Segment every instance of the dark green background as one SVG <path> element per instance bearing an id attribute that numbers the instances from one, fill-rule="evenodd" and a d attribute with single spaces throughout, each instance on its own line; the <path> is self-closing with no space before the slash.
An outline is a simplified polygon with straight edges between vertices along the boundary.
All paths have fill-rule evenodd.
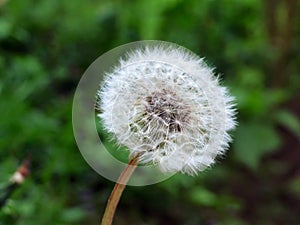
<path id="1" fill-rule="evenodd" d="M 300 92 L 300 26 L 299 1 L 293 0 L 173 0 L 129 1 L 63 0 L 59 1 L 9 0 L 0 5 L 0 183 L 5 184 L 21 162 L 29 153 L 32 159 L 31 174 L 24 184 L 17 190 L 0 213 L 0 225 L 44 225 L 99 224 L 109 194 L 114 184 L 95 173 L 86 163 L 78 150 L 73 136 L 71 118 L 72 99 L 76 86 L 85 70 L 98 56 L 115 47 L 135 40 L 154 39 L 174 42 L 187 48 L 200 55 L 222 75 L 222 83 L 230 88 L 231 93 L 237 97 L 239 126 L 233 134 L 234 141 L 227 155 L 219 159 L 216 165 L 195 177 L 177 175 L 159 184 L 143 187 L 127 187 L 116 214 L 115 224 L 158 225 L 170 224 L 179 225 L 300 225 Z"/>

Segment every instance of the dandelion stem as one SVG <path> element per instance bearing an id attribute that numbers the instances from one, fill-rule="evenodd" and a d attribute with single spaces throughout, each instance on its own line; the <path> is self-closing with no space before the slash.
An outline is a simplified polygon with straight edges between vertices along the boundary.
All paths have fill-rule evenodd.
<path id="1" fill-rule="evenodd" d="M 108 201 L 102 220 L 101 225 L 111 225 L 113 220 L 114 215 L 119 201 L 122 194 L 125 188 L 127 183 L 135 169 L 138 163 L 138 156 L 132 158 L 120 176 L 116 184 L 115 185 L 113 190 L 108 200 Z"/>

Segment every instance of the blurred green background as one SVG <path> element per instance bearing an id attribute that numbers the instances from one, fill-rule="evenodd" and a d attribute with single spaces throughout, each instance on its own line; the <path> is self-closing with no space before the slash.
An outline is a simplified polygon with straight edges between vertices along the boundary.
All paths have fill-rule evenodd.
<path id="1" fill-rule="evenodd" d="M 204 57 L 222 76 L 222 83 L 230 87 L 230 92 L 237 97 L 239 128 L 233 133 L 234 141 L 227 155 L 219 160 L 216 165 L 195 177 L 177 175 L 159 184 L 143 187 L 127 187 L 116 214 L 115 224 L 158 225 L 172 224 L 177 225 L 299 225 L 300 221 L 300 67 L 300 2 L 295 0 L 184 0 L 118 1 L 74 0 L 70 1 L 0 0 L 0 183 L 4 184 L 29 153 L 32 159 L 31 174 L 26 181 L 14 194 L 0 213 L 0 225 L 60 225 L 99 224 L 107 199 L 114 184 L 98 175 L 86 163 L 76 146 L 72 131 L 71 110 L 74 91 L 85 69 L 100 55 L 113 48 L 132 41 L 148 39 L 158 39 L 177 43 Z"/>

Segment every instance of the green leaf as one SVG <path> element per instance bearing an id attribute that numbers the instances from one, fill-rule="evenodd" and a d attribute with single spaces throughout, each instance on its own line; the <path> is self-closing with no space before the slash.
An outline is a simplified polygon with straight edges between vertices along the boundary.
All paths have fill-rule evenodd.
<path id="1" fill-rule="evenodd" d="M 300 122 L 298 118 L 293 114 L 290 112 L 285 110 L 281 110 L 276 114 L 276 118 L 281 125 L 282 125 L 291 131 L 299 138 L 300 138 Z"/>
<path id="2" fill-rule="evenodd" d="M 274 127 L 268 124 L 258 123 L 242 123 L 238 128 L 235 139 L 234 145 L 235 155 L 237 159 L 251 168 L 256 169 L 259 164 L 260 159 L 267 153 L 269 153 L 275 150 L 279 147 L 281 142 L 279 136 L 275 130 Z"/>
<path id="3" fill-rule="evenodd" d="M 1 20 L 0 23 L 0 39 L 5 38 L 11 33 L 12 27 L 11 23 L 7 22 L 9 21 Z"/>
<path id="4" fill-rule="evenodd" d="M 293 179 L 292 181 L 288 182 L 288 183 L 287 187 L 289 191 L 293 193 L 295 195 L 299 197 L 300 197 L 300 180 L 297 178 Z"/>
<path id="5" fill-rule="evenodd" d="M 70 208 L 63 211 L 62 214 L 62 220 L 66 222 L 73 222 L 71 223 L 77 222 L 81 220 L 85 217 L 86 213 L 80 208 L 76 207 L 72 208 Z"/>
<path id="6" fill-rule="evenodd" d="M 189 193 L 189 197 L 191 201 L 197 204 L 203 205 L 206 206 L 213 206 L 217 203 L 217 199 L 215 194 L 208 190 L 202 187 L 195 187 L 197 188 L 193 188 Z"/>

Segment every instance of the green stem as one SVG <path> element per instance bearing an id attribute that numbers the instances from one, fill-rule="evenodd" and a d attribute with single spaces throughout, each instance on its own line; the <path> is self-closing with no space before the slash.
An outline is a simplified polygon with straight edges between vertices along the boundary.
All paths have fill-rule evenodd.
<path id="1" fill-rule="evenodd" d="M 138 157 L 133 157 L 128 164 L 120 176 L 116 184 L 115 185 L 113 190 L 108 200 L 108 201 L 102 220 L 101 225 L 111 225 L 113 220 L 114 215 L 119 201 L 122 194 L 125 188 L 127 183 L 135 169 L 138 163 Z"/>

